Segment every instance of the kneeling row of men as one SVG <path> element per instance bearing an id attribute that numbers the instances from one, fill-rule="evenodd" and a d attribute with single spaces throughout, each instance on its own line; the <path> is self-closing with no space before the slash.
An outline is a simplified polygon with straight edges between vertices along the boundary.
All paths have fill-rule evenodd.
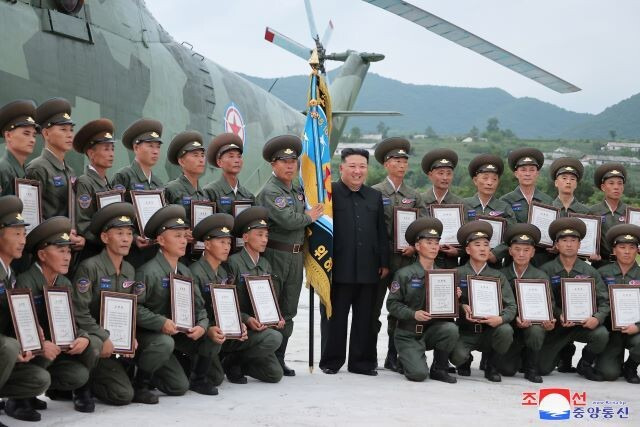
<path id="1" fill-rule="evenodd" d="M 559 256 L 538 268 L 530 264 L 535 254 L 535 245 L 541 240 L 538 227 L 525 223 L 509 225 L 504 236 L 513 262 L 499 271 L 488 266 L 493 228 L 487 222 L 475 221 L 463 225 L 456 235 L 469 258 L 468 262 L 457 269 L 457 292 L 460 299 L 460 316 L 458 320 L 433 318 L 426 310 L 425 271 L 439 268 L 436 263 L 443 226 L 437 218 L 421 218 L 412 223 L 406 231 L 406 240 L 415 247 L 418 258 L 416 262 L 397 271 L 391 283 L 387 303 L 389 314 L 398 319 L 394 337 L 399 359 L 408 380 L 423 381 L 428 373 L 424 351 L 434 350 L 434 358 L 430 372 L 430 378 L 455 384 L 456 378 L 450 375 L 449 360 L 456 366 L 458 375 L 469 376 L 472 350 L 484 352 L 481 367 L 487 380 L 501 382 L 501 375 L 514 376 L 521 368 L 527 380 L 537 383 L 543 382 L 541 375 L 547 375 L 559 365 L 563 349 L 574 341 L 586 343 L 577 367 L 579 374 L 592 381 L 615 380 L 622 374 L 629 383 L 640 383 L 637 371 L 640 360 L 640 322 L 617 331 L 611 331 L 608 285 L 640 281 L 640 269 L 635 260 L 640 240 L 640 227 L 628 224 L 615 225 L 605 235 L 617 260 L 597 270 L 578 257 L 578 248 L 587 231 L 584 223 L 577 218 L 564 217 L 551 222 L 549 232 Z M 538 279 L 550 282 L 553 319 L 537 325 L 519 318 L 515 297 L 515 279 Z M 596 312 L 582 324 L 565 321 L 562 309 L 561 278 L 594 278 L 596 294 Z M 466 281 L 472 276 L 499 278 L 502 297 L 502 310 L 499 316 L 490 316 L 479 319 L 472 317 Z M 625 349 L 629 349 L 629 357 L 623 362 Z"/>
<path id="2" fill-rule="evenodd" d="M 193 230 L 193 237 L 206 243 L 203 256 L 189 267 L 180 262 L 187 248 L 187 227 L 184 207 L 170 204 L 156 212 L 144 227 L 145 235 L 156 240 L 160 249 L 154 258 L 135 270 L 124 258 L 129 253 L 134 237 L 134 207 L 126 202 L 113 203 L 97 211 L 91 221 L 91 231 L 98 236 L 103 247 L 100 253 L 81 262 L 70 281 L 66 277 L 71 259 L 71 223 L 67 217 L 55 217 L 45 220 L 26 235 L 21 202 L 16 196 L 0 196 L 0 259 L 6 275 L 0 278 L 0 397 L 8 398 L 4 408 L 7 414 L 21 420 L 38 421 L 41 417 L 37 410 L 47 409 L 46 402 L 37 398 L 43 391 L 51 400 L 72 400 L 77 412 L 94 412 L 93 396 L 108 404 L 123 405 L 133 402 L 158 404 L 158 396 L 150 390 L 155 388 L 168 395 L 182 395 L 189 389 L 201 394 L 215 395 L 224 375 L 232 383 L 245 384 L 249 376 L 265 382 L 276 383 L 283 377 L 283 370 L 275 354 L 282 341 L 283 320 L 273 329 L 256 320 L 243 277 L 272 274 L 270 263 L 262 256 L 268 240 L 267 208 L 251 207 L 234 218 L 230 214 L 218 213 L 204 219 Z M 137 295 L 136 357 L 116 357 L 109 333 L 100 326 L 100 297 L 103 290 Z M 43 352 L 37 356 L 20 349 L 9 312 L 6 289 L 29 288 L 34 298 L 37 316 L 44 341 Z M 65 352 L 51 342 L 43 295 L 45 287 L 66 287 L 71 289 L 77 330 L 77 338 Z M 228 340 L 215 322 L 209 291 L 211 284 L 236 283 L 244 333 L 239 340 Z M 181 334 L 172 320 L 169 281 L 170 273 L 193 278 L 196 326 Z M 34 262 L 30 268 L 16 277 L 10 267 L 11 261 L 21 258 L 23 250 L 34 255 Z M 229 257 L 232 235 L 244 239 L 244 250 Z"/>

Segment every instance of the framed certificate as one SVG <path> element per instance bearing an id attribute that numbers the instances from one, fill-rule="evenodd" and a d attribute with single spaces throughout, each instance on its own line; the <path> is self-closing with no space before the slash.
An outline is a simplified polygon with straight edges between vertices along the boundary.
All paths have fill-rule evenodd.
<path id="1" fill-rule="evenodd" d="M 204 201 L 193 201 L 192 199 L 190 208 L 191 212 L 190 219 L 191 217 L 190 227 L 192 231 L 198 223 L 207 217 L 214 214 L 216 211 L 214 202 Z M 204 249 L 204 242 L 198 241 L 200 242 L 194 242 L 192 248 L 192 253 L 201 253 Z"/>
<path id="2" fill-rule="evenodd" d="M 600 251 L 601 231 L 601 227 L 602 221 L 600 216 L 578 214 L 576 213 L 569 213 L 569 217 L 574 217 L 580 219 L 586 226 L 586 236 L 581 240 L 578 255 L 581 256 L 589 257 L 593 255 L 599 255 Z"/>
<path id="3" fill-rule="evenodd" d="M 457 239 L 457 233 L 463 222 L 463 204 L 432 204 L 430 207 L 431 216 L 440 220 L 443 225 L 443 230 L 440 241 L 440 245 L 446 245 L 459 246 L 459 243 Z"/>
<path id="4" fill-rule="evenodd" d="M 97 192 L 96 197 L 97 208 L 100 209 L 110 204 L 124 201 L 124 195 L 122 190 L 109 190 L 111 191 Z"/>
<path id="5" fill-rule="evenodd" d="M 410 246 L 405 237 L 405 233 L 409 225 L 417 219 L 418 208 L 408 208 L 394 207 L 393 211 L 394 219 L 394 251 L 397 253 L 402 253 L 402 251 Z"/>
<path id="6" fill-rule="evenodd" d="M 611 311 L 611 322 L 612 330 L 618 331 L 627 326 L 640 322 L 640 287 L 636 285 L 608 285 L 610 299 Z"/>
<path id="7" fill-rule="evenodd" d="M 236 287 L 232 285 L 220 285 L 210 284 L 210 291 L 216 324 L 222 331 L 227 339 L 240 339 L 242 336 L 242 323 Z"/>
<path id="8" fill-rule="evenodd" d="M 479 215 L 477 218 L 478 220 L 488 222 L 492 226 L 493 230 L 492 237 L 490 241 L 490 248 L 492 249 L 503 243 L 503 236 L 506 229 L 507 223 L 506 219 L 499 217 Z"/>
<path id="9" fill-rule="evenodd" d="M 477 276 L 468 275 L 467 278 L 469 303 L 473 318 L 482 319 L 491 316 L 499 316 L 502 311 L 502 299 L 500 279 L 491 277 Z"/>
<path id="10" fill-rule="evenodd" d="M 22 217 L 24 218 L 24 222 L 29 224 L 26 228 L 26 234 L 29 234 L 30 231 L 42 222 L 42 197 L 40 181 L 15 178 L 15 194 L 22 201 L 23 205 Z"/>
<path id="11" fill-rule="evenodd" d="M 547 280 L 525 279 L 515 279 L 515 285 L 519 317 L 523 321 L 529 321 L 533 324 L 540 324 L 546 321 L 552 321 L 553 315 L 549 284 Z"/>
<path id="12" fill-rule="evenodd" d="M 270 326 L 278 324 L 282 318 L 272 281 L 271 276 L 247 276 L 245 280 L 253 309 L 256 318 L 261 324 Z"/>
<path id="13" fill-rule="evenodd" d="M 426 304 L 426 311 L 434 318 L 458 318 L 458 299 L 456 294 L 457 272 L 455 269 L 436 269 L 425 271 L 425 278 Z"/>
<path id="14" fill-rule="evenodd" d="M 596 302 L 595 293 L 595 283 L 593 278 L 580 279 L 574 278 L 561 278 L 561 285 L 562 307 L 565 322 L 583 323 L 587 319 L 595 313 Z"/>
<path id="15" fill-rule="evenodd" d="M 130 190 L 131 198 L 135 209 L 137 222 L 139 227 L 140 236 L 144 238 L 144 229 L 148 221 L 155 212 L 162 208 L 165 204 L 164 195 L 162 190 Z"/>
<path id="16" fill-rule="evenodd" d="M 30 351 L 34 354 L 40 354 L 43 350 L 43 340 L 39 332 L 39 327 L 33 297 L 30 289 L 6 289 L 9 308 L 16 337 L 20 345 L 22 352 Z"/>
<path id="17" fill-rule="evenodd" d="M 626 223 L 640 226 L 640 208 L 636 208 L 627 206 L 626 215 Z"/>
<path id="18" fill-rule="evenodd" d="M 109 332 L 109 338 L 113 344 L 115 354 L 135 354 L 135 333 L 136 327 L 137 295 L 131 294 L 102 291 L 101 293 L 100 326 L 104 329 Z"/>
<path id="19" fill-rule="evenodd" d="M 251 200 L 235 200 L 232 204 L 232 214 L 235 219 L 238 215 L 242 212 L 252 206 Z M 235 238 L 233 242 L 234 244 L 234 250 L 244 247 L 244 242 L 242 238 L 239 238 Z"/>
<path id="20" fill-rule="evenodd" d="M 537 227 L 541 232 L 541 236 L 539 246 L 548 247 L 552 247 L 554 243 L 549 235 L 549 227 L 552 222 L 558 218 L 559 214 L 559 209 L 555 207 L 536 202 L 532 202 L 529 207 L 528 218 L 528 223 L 529 223 Z"/>
<path id="21" fill-rule="evenodd" d="M 76 328 L 70 289 L 62 287 L 44 287 L 44 293 L 46 309 L 48 318 L 52 342 L 63 350 L 67 350 L 76 338 Z"/>
<path id="22" fill-rule="evenodd" d="M 195 316 L 194 293 L 192 278 L 172 274 L 171 272 L 170 277 L 171 309 L 172 319 L 179 331 L 183 332 L 187 332 L 195 326 Z"/>

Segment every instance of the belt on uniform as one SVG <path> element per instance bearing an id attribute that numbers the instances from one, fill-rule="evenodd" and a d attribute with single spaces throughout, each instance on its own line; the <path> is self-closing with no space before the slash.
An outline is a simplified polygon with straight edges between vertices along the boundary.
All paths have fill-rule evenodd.
<path id="1" fill-rule="evenodd" d="M 277 250 L 297 254 L 295 253 L 299 253 L 302 247 L 302 244 L 292 244 L 280 242 L 269 239 L 267 245 L 269 248 Z"/>
<path id="2" fill-rule="evenodd" d="M 466 321 L 457 322 L 460 329 L 468 331 L 475 333 L 483 333 L 484 331 L 484 324 L 478 323 L 474 323 Z"/>
<path id="3" fill-rule="evenodd" d="M 418 322 L 414 320 L 398 320 L 397 325 L 398 328 L 414 333 L 419 335 L 423 333 L 425 327 L 424 323 Z"/>

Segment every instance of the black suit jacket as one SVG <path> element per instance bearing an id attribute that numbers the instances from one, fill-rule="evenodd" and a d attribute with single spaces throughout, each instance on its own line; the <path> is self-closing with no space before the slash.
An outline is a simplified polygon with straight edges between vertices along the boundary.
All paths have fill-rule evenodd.
<path id="1" fill-rule="evenodd" d="M 378 283 L 379 279 L 378 269 L 389 265 L 388 241 L 385 224 L 382 197 L 380 192 L 370 187 L 364 185 L 356 192 L 351 191 L 342 181 L 332 183 L 332 191 L 334 230 L 333 270 L 332 279 L 334 283 L 345 283 L 374 284 Z"/>

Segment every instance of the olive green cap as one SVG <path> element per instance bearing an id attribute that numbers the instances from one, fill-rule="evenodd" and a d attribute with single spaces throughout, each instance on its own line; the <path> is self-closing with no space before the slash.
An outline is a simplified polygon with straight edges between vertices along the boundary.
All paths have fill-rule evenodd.
<path id="1" fill-rule="evenodd" d="M 71 229 L 71 222 L 69 218 L 62 216 L 56 216 L 48 219 L 38 225 L 27 235 L 25 248 L 25 252 L 32 253 L 49 245 L 66 246 L 72 244 L 70 237 Z"/>
<path id="2" fill-rule="evenodd" d="M 525 223 L 508 224 L 504 237 L 504 241 L 508 246 L 515 243 L 522 244 L 528 244 L 534 246 L 539 243 L 541 236 L 540 230 L 534 225 Z"/>
<path id="3" fill-rule="evenodd" d="M 389 158 L 408 158 L 410 150 L 410 143 L 407 139 L 399 137 L 391 137 L 382 141 L 376 146 L 374 154 L 375 158 L 380 164 L 384 164 Z"/>
<path id="4" fill-rule="evenodd" d="M 155 239 L 163 232 L 170 229 L 187 229 L 188 227 L 186 223 L 186 213 L 183 206 L 175 204 L 171 204 L 161 208 L 153 214 L 147 223 L 144 229 L 144 235 L 150 239 Z"/>
<path id="5" fill-rule="evenodd" d="M 193 151 L 202 150 L 204 153 L 204 148 L 202 135 L 196 131 L 185 131 L 177 134 L 170 143 L 167 154 L 167 157 L 170 162 L 177 165 L 179 159 L 187 153 Z"/>
<path id="6" fill-rule="evenodd" d="M 268 210 L 261 206 L 253 206 L 241 212 L 235 219 L 232 234 L 237 237 L 241 237 L 245 233 L 253 229 L 268 228 L 267 219 L 268 221 Z"/>
<path id="7" fill-rule="evenodd" d="M 116 202 L 106 206 L 97 211 L 93 216 L 90 223 L 89 229 L 96 237 L 102 232 L 107 231 L 112 228 L 127 227 L 135 228 L 135 209 L 131 203 L 123 202 Z"/>
<path id="8" fill-rule="evenodd" d="M 71 118 L 71 104 L 65 98 L 52 98 L 37 106 L 35 120 L 41 128 L 48 128 L 55 125 L 75 125 Z"/>
<path id="9" fill-rule="evenodd" d="M 600 185 L 605 182 L 606 179 L 613 178 L 621 178 L 625 183 L 627 173 L 626 168 L 620 163 L 606 163 L 599 166 L 594 173 L 594 182 L 597 188 L 600 189 Z"/>
<path id="10" fill-rule="evenodd" d="M 17 100 L 4 105 L 0 110 L 0 138 L 4 138 L 4 132 L 13 130 L 19 127 L 33 127 L 39 132 L 40 127 L 35 120 L 36 106 L 34 102 L 30 100 Z"/>
<path id="11" fill-rule="evenodd" d="M 455 151 L 448 149 L 435 149 L 426 153 L 423 157 L 421 164 L 423 172 L 427 174 L 434 169 L 438 168 L 447 167 L 453 169 L 456 167 L 458 160 L 458 156 Z"/>
<path id="12" fill-rule="evenodd" d="M 302 143 L 299 137 L 292 135 L 282 135 L 273 138 L 266 142 L 263 148 L 263 158 L 268 162 L 272 162 L 277 160 L 292 159 L 297 159 L 302 151 Z"/>
<path id="13" fill-rule="evenodd" d="M 122 142 L 125 147 L 130 150 L 133 150 L 133 145 L 145 142 L 157 142 L 162 143 L 161 137 L 162 135 L 163 126 L 161 122 L 157 120 L 144 118 L 136 121 L 129 126 L 125 131 L 122 137 Z"/>
<path id="14" fill-rule="evenodd" d="M 636 225 L 630 224 L 620 224 L 614 226 L 608 230 L 605 236 L 605 240 L 612 246 L 614 246 L 619 243 L 630 243 L 638 245 L 640 242 L 640 227 Z"/>
<path id="15" fill-rule="evenodd" d="M 577 218 L 573 217 L 564 217 L 554 220 L 549 227 L 549 236 L 554 242 L 561 238 L 570 236 L 577 237 L 581 240 L 586 236 L 586 226 L 584 222 Z"/>
<path id="16" fill-rule="evenodd" d="M 555 180 L 559 175 L 564 174 L 573 174 L 579 182 L 583 175 L 584 171 L 584 167 L 578 159 L 567 157 L 557 159 L 551 164 L 549 172 L 552 180 Z"/>
<path id="17" fill-rule="evenodd" d="M 10 195 L 0 197 L 0 229 L 7 227 L 22 226 L 26 226 L 30 224 L 24 223 L 24 218 L 22 217 L 23 203 L 17 196 Z"/>
<path id="18" fill-rule="evenodd" d="M 75 135 L 73 141 L 73 146 L 76 151 L 83 154 L 89 149 L 97 144 L 108 143 L 114 144 L 115 141 L 113 137 L 114 130 L 114 126 L 111 120 L 104 118 L 103 118 L 86 123 Z"/>
<path id="19" fill-rule="evenodd" d="M 218 168 L 217 160 L 226 152 L 233 150 L 237 150 L 241 153 L 243 153 L 243 141 L 236 133 L 223 133 L 214 137 L 208 147 L 206 155 L 208 163 L 214 167 Z"/>
<path id="20" fill-rule="evenodd" d="M 405 232 L 405 238 L 410 245 L 413 245 L 422 239 L 431 238 L 439 240 L 442 234 L 443 226 L 439 219 L 430 217 L 431 218 L 420 218 L 414 221 L 410 224 Z"/>
<path id="21" fill-rule="evenodd" d="M 233 216 L 225 213 L 217 213 L 207 217 L 198 223 L 194 229 L 192 234 L 195 240 L 199 241 L 203 241 L 215 238 L 230 237 L 234 226 L 234 220 Z"/>
<path id="22" fill-rule="evenodd" d="M 457 239 L 461 246 L 466 246 L 472 241 L 480 239 L 484 239 L 491 240 L 493 233 L 493 227 L 488 222 L 476 220 L 465 224 L 458 230 L 457 235 Z"/>
<path id="23" fill-rule="evenodd" d="M 501 176 L 504 170 L 504 164 L 503 160 L 499 157 L 495 155 L 491 154 L 482 154 L 477 156 L 472 159 L 468 166 L 469 175 L 473 178 L 480 173 L 495 173 L 499 176 Z"/>
<path id="24" fill-rule="evenodd" d="M 515 171 L 518 167 L 523 166 L 532 165 L 536 166 L 538 170 L 541 169 L 544 163 L 544 157 L 543 153 L 539 150 L 535 148 L 528 147 L 524 147 L 511 151 L 508 156 L 508 164 L 512 171 Z"/>

